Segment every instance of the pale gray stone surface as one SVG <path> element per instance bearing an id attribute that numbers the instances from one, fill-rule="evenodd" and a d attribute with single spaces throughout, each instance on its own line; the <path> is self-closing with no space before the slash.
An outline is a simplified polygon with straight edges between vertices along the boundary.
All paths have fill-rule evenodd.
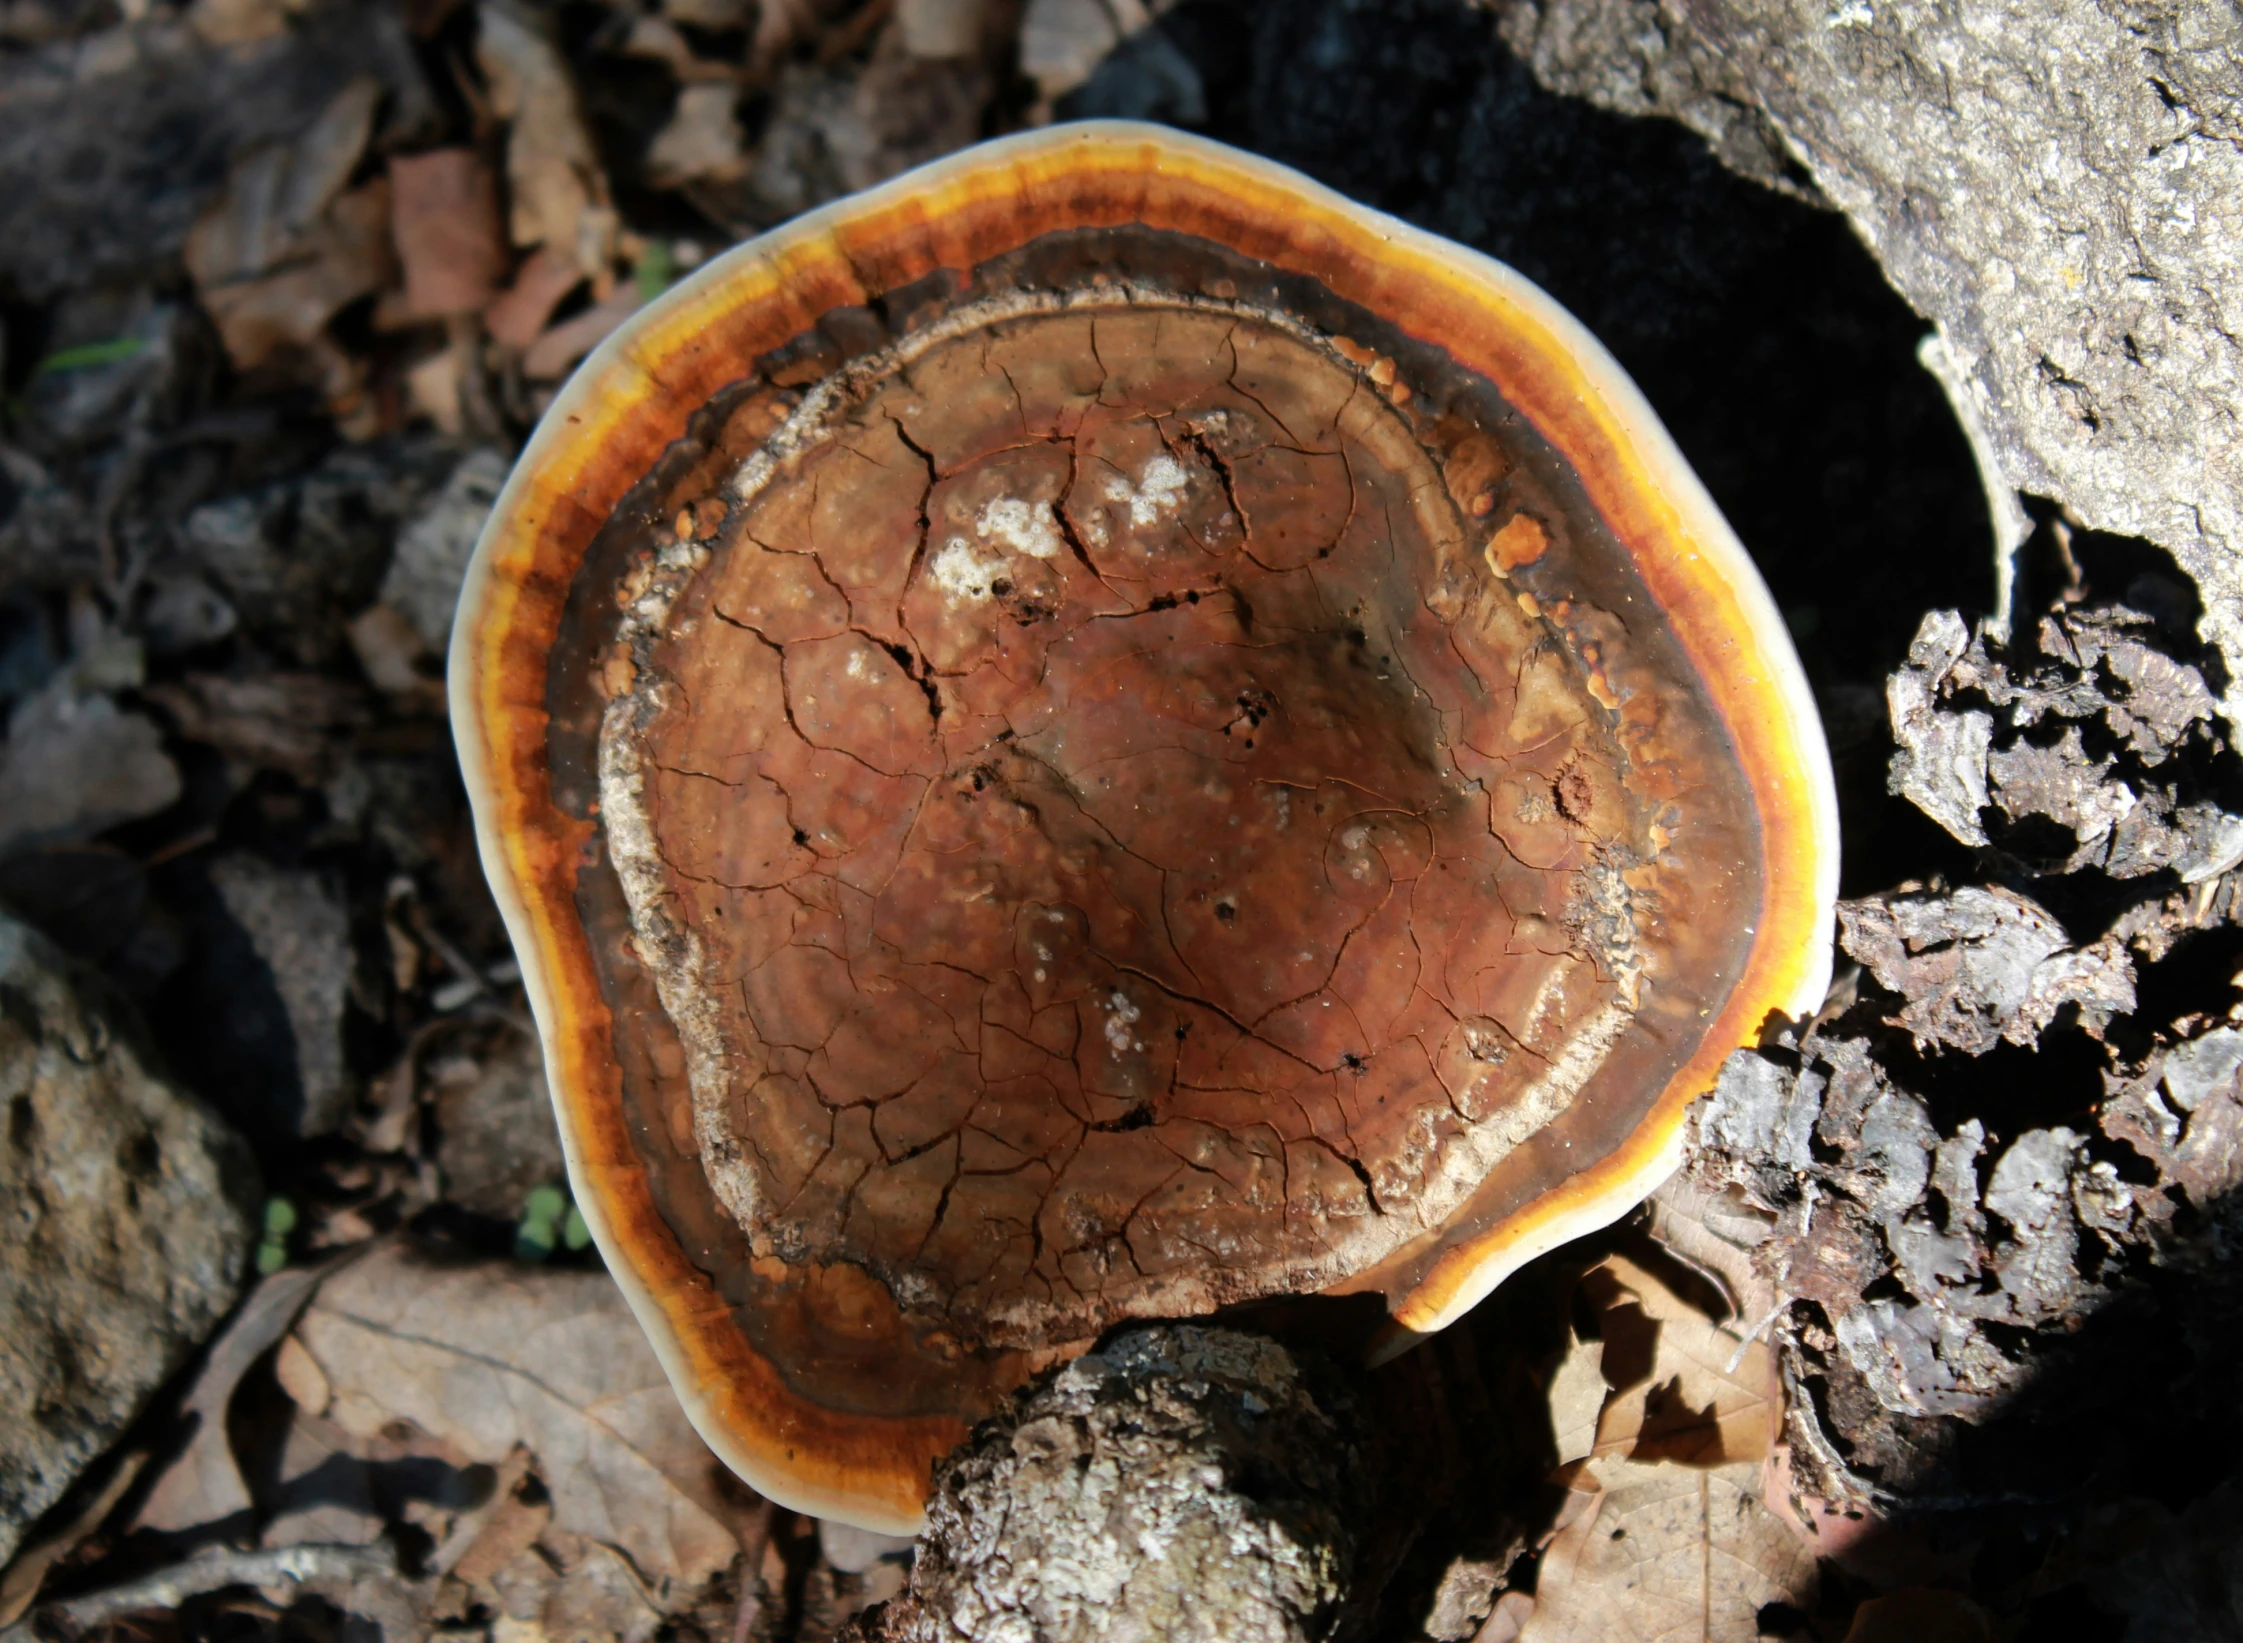
<path id="1" fill-rule="evenodd" d="M 287 1126 L 294 1135 L 328 1134 L 342 1122 L 358 1086 L 346 1060 L 343 1037 L 353 961 L 347 908 L 314 871 L 281 868 L 245 852 L 230 854 L 213 864 L 210 878 L 219 898 L 267 972 L 285 1021 L 269 1022 L 254 1016 L 261 1036 L 287 1042 L 293 1064 L 293 1091 L 264 1092 L 265 1103 L 287 1105 Z M 242 1010 L 254 1010 L 250 988 L 242 988 Z"/>
<path id="2" fill-rule="evenodd" d="M 42 938 L 0 913 L 0 1318 L 0 1565 L 12 1556 L 26 1529 L 122 1431 L 232 1305 L 245 1272 L 257 1196 L 252 1165 L 241 1142 L 204 1105 L 157 1076 L 112 1016 Z"/>
<path id="3" fill-rule="evenodd" d="M 1504 33 L 1546 86 L 1631 113 L 1667 113 L 1705 134 L 1725 163 L 1768 181 L 1796 175 L 1846 213 L 1898 290 L 1939 329 L 2010 485 L 2064 502 L 2090 526 L 2159 543 L 2200 583 L 2205 633 L 2243 675 L 2243 290 L 2233 273 L 2243 262 L 2243 9 L 2184 0 L 1501 0 Z M 2233 722 L 2243 691 L 2231 681 L 2223 708 Z"/>

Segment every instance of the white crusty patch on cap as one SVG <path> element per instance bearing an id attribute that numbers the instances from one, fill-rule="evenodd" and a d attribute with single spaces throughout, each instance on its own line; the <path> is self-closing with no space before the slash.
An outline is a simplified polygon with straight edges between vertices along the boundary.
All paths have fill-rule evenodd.
<path id="1" fill-rule="evenodd" d="M 1002 578 L 1006 567 L 1001 556 L 982 557 L 963 537 L 950 537 L 935 555 L 929 567 L 929 573 L 936 586 L 953 601 L 964 599 L 981 600 L 991 597 L 992 583 Z"/>
<path id="2" fill-rule="evenodd" d="M 1135 485 L 1120 476 L 1110 479 L 1105 489 L 1107 499 L 1128 506 L 1132 526 L 1140 528 L 1150 526 L 1180 510 L 1190 477 L 1187 469 L 1174 456 L 1164 453 L 1154 457 L 1147 462 Z"/>
<path id="3" fill-rule="evenodd" d="M 976 518 L 977 535 L 1011 551 L 1042 559 L 1056 558 L 1062 545 L 1062 536 L 1050 503 L 1001 496 L 984 505 Z"/>

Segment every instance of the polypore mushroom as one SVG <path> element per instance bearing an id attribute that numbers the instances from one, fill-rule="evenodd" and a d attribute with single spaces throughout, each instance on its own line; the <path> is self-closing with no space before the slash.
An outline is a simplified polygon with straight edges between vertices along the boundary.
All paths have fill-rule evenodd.
<path id="1" fill-rule="evenodd" d="M 577 1200 L 702 1433 L 760 1491 L 815 1514 L 900 1530 L 918 1521 L 931 1463 L 1012 1388 L 1126 1318 L 1194 1316 L 1278 1295 L 1370 1295 L 1402 1339 L 1450 1322 L 1525 1261 L 1632 1208 L 1677 1162 L 1685 1110 L 1731 1050 L 1821 1001 L 1837 852 L 1828 759 L 1798 660 L 1749 561 L 1633 386 L 1584 330 L 1521 276 L 1259 160 L 1162 129 L 1093 123 L 991 142 L 804 217 L 709 264 L 604 343 L 551 407 L 498 503 L 464 591 L 451 665 L 455 722 L 485 857 L 539 1022 Z"/>

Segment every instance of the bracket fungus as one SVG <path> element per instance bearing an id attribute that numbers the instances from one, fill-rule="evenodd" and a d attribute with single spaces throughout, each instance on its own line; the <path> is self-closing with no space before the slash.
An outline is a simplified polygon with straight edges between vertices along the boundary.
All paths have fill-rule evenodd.
<path id="1" fill-rule="evenodd" d="M 693 1417 L 723 1459 L 784 1504 L 889 1530 L 918 1522 L 932 1463 L 1012 1389 L 1125 1319 L 1195 1317 L 1281 1295 L 1367 1296 L 1393 1342 L 1444 1326 L 1525 1261 L 1632 1208 L 1679 1160 L 1684 1113 L 1732 1049 L 1821 1002 L 1836 874 L 1834 799 L 1818 719 L 1783 626 L 1746 556 L 1638 393 L 1583 328 L 1519 275 L 1260 160 L 1162 129 L 1099 122 L 994 141 L 813 213 L 711 262 L 604 343 L 551 407 L 502 495 L 470 569 L 452 649 L 453 713 L 487 867 L 521 955 L 579 1203 Z"/>

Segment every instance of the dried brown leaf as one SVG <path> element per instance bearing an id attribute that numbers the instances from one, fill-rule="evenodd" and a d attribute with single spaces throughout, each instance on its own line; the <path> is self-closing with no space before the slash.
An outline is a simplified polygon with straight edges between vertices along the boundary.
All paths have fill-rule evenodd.
<path id="1" fill-rule="evenodd" d="M 617 219 L 609 203 L 607 186 L 567 63 L 536 13 L 512 0 L 484 0 L 478 11 L 477 59 L 490 83 L 493 107 L 509 122 L 505 165 L 511 198 L 511 235 L 518 246 L 545 245 L 595 279 L 606 273 L 613 256 Z"/>
<path id="2" fill-rule="evenodd" d="M 551 380 L 565 375 L 578 361 L 642 305 L 642 297 L 637 284 L 629 282 L 619 284 L 608 298 L 549 329 L 523 355 L 523 375 L 533 380 Z"/>
<path id="3" fill-rule="evenodd" d="M 1685 1643 L 1747 1643 L 1761 1635 L 1757 1615 L 1767 1603 L 1811 1604 L 1815 1581 L 1815 1562 L 1759 1499 L 1761 1469 L 1757 1461 L 1697 1468 L 1603 1456 L 1587 1463 L 1601 1490 L 1586 1511 L 1557 1535 L 1543 1556 L 1532 1612 L 1518 1633 L 1519 1643 Z"/>
<path id="4" fill-rule="evenodd" d="M 1761 1462 L 1773 1447 L 1780 1423 L 1780 1391 L 1773 1352 L 1759 1340 L 1747 1342 L 1691 1304 L 1655 1272 L 1617 1254 L 1584 1276 L 1583 1284 L 1601 1315 L 1603 1378 L 1616 1388 L 1597 1423 L 1596 1453 L 1710 1466 L 1725 1462 Z"/>
<path id="5" fill-rule="evenodd" d="M 268 1514 L 259 1536 L 265 1546 L 310 1545 L 373 1546 L 385 1537 L 385 1502 L 376 1489 L 376 1465 L 406 1457 L 433 1460 L 448 1472 L 457 1472 L 459 1459 L 420 1434 L 386 1433 L 378 1447 L 359 1440 L 332 1421 L 296 1411 L 281 1444 L 277 1484 L 261 1502 Z"/>
<path id="6" fill-rule="evenodd" d="M 979 54 L 988 0 L 895 0 L 896 25 L 904 50 L 913 56 L 928 59 L 964 58 Z"/>
<path id="7" fill-rule="evenodd" d="M 1686 1172 L 1671 1179 L 1647 1202 L 1650 1235 L 1679 1261 L 1719 1284 L 1736 1315 L 1748 1328 L 1766 1319 L 1781 1299 L 1773 1280 L 1758 1269 L 1752 1256 L 1774 1231 L 1775 1215 L 1755 1205 L 1737 1185 L 1713 1191 Z"/>
<path id="8" fill-rule="evenodd" d="M 572 258 L 547 247 L 541 247 L 525 260 L 512 285 L 495 300 L 485 313 L 485 326 L 493 340 L 515 349 L 526 348 L 543 331 L 553 310 L 586 277 Z"/>
<path id="9" fill-rule="evenodd" d="M 674 188 L 695 180 L 732 180 L 744 174 L 748 164 L 745 152 L 746 134 L 738 116 L 739 88 L 729 83 L 711 82 L 682 86 L 672 116 L 650 143 L 646 157 L 647 179 L 657 187 Z"/>
<path id="10" fill-rule="evenodd" d="M 1599 1416 L 1609 1391 L 1601 1366 L 1603 1343 L 1595 1340 L 1574 1342 L 1554 1373 L 1548 1393 L 1559 1462 L 1563 1464 L 1583 1459 L 1594 1451 Z"/>
<path id="11" fill-rule="evenodd" d="M 555 1527 L 619 1547 L 646 1575 L 700 1581 L 729 1564 L 737 1549 L 717 1479 L 717 1463 L 693 1431 L 621 1296 L 605 1274 L 520 1267 L 509 1263 L 437 1268 L 385 1249 L 326 1284 L 297 1330 L 335 1392 L 329 1415 L 342 1429 L 366 1438 L 403 1419 L 474 1461 L 498 1465 L 520 1445 L 536 1455 L 551 1492 Z"/>
<path id="12" fill-rule="evenodd" d="M 337 199 L 299 241 L 299 256 L 269 274 L 203 286 L 200 293 L 217 326 L 229 356 L 244 371 L 264 364 L 289 347 L 310 348 L 320 339 L 329 321 L 346 305 L 383 288 L 394 272 L 389 233 L 389 183 L 379 178 Z"/>
<path id="13" fill-rule="evenodd" d="M 496 179 L 475 150 L 455 147 L 393 158 L 388 166 L 392 185 L 392 231 L 404 276 L 406 310 L 413 318 L 435 318 L 478 312 L 494 298 L 506 256 L 499 215 Z"/>
<path id="14" fill-rule="evenodd" d="M 311 780 L 323 779 L 339 759 L 349 733 L 366 723 L 371 712 L 362 690 L 320 674 L 288 672 L 242 678 L 190 673 L 183 681 L 152 684 L 142 693 L 169 713 L 184 738 L 208 744 L 241 764 L 281 769 Z"/>
<path id="15" fill-rule="evenodd" d="M 217 1523 L 250 1510 L 253 1501 L 228 1441 L 226 1411 L 244 1374 L 286 1333 L 321 1281 L 321 1268 L 295 1268 L 263 1278 L 211 1348 L 182 1404 L 182 1414 L 196 1422 L 187 1446 L 161 1474 L 137 1514 L 136 1527 L 171 1532 Z"/>
<path id="16" fill-rule="evenodd" d="M 275 1358 L 274 1369 L 275 1377 L 282 1389 L 304 1414 L 315 1416 L 323 1414 L 331 1398 L 331 1390 L 316 1363 L 295 1337 L 291 1335 L 283 1340 Z"/>
<path id="17" fill-rule="evenodd" d="M 323 214 L 340 198 L 368 142 L 384 87 L 376 79 L 360 78 L 348 83 L 299 139 L 255 148 L 233 166 L 225 194 L 194 224 L 183 251 L 190 274 L 204 290 L 266 273 L 301 257 Z"/>

